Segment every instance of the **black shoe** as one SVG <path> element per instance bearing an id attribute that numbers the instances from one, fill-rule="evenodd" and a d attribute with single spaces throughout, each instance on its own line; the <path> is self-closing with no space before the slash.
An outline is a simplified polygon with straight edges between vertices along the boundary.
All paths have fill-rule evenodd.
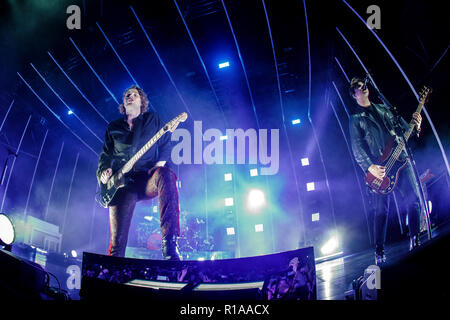
<path id="1" fill-rule="evenodd" d="M 177 240 L 177 236 L 173 235 L 169 235 L 162 238 L 162 255 L 164 260 L 168 260 L 179 261 L 181 260 L 180 254 L 178 248 Z"/>
<path id="2" fill-rule="evenodd" d="M 409 251 L 411 251 L 415 249 L 421 245 L 420 239 L 418 235 L 416 235 L 411 237 L 410 238 L 410 244 Z"/>
<path id="3" fill-rule="evenodd" d="M 380 266 L 386 263 L 386 257 L 384 253 L 385 252 L 375 252 L 375 262 L 377 266 Z"/>

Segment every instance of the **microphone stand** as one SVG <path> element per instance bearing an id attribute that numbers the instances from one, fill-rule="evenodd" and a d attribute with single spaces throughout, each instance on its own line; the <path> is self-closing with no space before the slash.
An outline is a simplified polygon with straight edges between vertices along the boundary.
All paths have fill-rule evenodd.
<path id="1" fill-rule="evenodd" d="M 394 116 L 394 129 L 396 134 L 404 143 L 405 148 L 407 156 L 407 161 L 409 158 L 413 172 L 416 183 L 419 193 L 419 198 L 421 205 L 424 210 L 425 214 L 428 238 L 429 241 L 432 237 L 431 225 L 429 209 L 427 204 L 424 190 L 420 178 L 414 158 L 411 149 L 404 136 L 405 132 L 405 128 L 401 124 L 401 117 L 398 112 L 395 106 L 392 105 L 376 86 L 373 85 L 371 81 L 371 77 L 368 77 L 368 83 L 370 83 L 375 90 L 379 99 L 381 99 L 386 106 L 390 109 Z M 420 224 L 420 216 L 419 218 L 419 226 Z M 419 235 L 420 233 L 420 225 L 419 227 Z M 417 131 L 417 128 L 413 129 Z"/>

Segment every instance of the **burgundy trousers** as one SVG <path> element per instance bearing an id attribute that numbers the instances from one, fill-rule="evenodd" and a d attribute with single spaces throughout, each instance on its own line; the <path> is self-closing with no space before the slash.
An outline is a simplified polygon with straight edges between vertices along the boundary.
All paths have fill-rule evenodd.
<path id="1" fill-rule="evenodd" d="M 151 169 L 147 172 L 131 173 L 132 182 L 118 190 L 109 208 L 111 238 L 108 253 L 111 256 L 115 256 L 124 257 L 127 243 L 129 230 L 134 210 L 137 202 L 141 200 L 147 200 L 158 196 L 158 203 L 162 237 L 175 235 L 180 236 L 179 213 L 179 204 L 178 193 L 176 185 L 176 175 L 172 170 L 166 167 L 156 167 Z"/>

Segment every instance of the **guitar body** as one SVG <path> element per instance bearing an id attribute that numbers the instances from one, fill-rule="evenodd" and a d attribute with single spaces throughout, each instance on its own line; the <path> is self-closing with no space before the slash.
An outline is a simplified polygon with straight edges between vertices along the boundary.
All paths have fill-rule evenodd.
<path id="1" fill-rule="evenodd" d="M 129 179 L 123 174 L 120 171 L 111 176 L 111 177 L 106 184 L 101 184 L 100 197 L 98 201 L 104 208 L 108 208 L 108 207 L 110 203 L 113 199 L 116 193 L 119 189 L 123 187 L 127 184 Z"/>
<path id="2" fill-rule="evenodd" d="M 393 153 L 398 145 L 395 141 L 393 136 L 390 140 L 389 140 L 385 149 L 377 164 L 386 167 L 386 175 L 382 180 L 375 177 L 372 173 L 368 172 L 366 175 L 365 180 L 366 184 L 370 187 L 373 192 L 384 195 L 390 194 L 393 191 L 397 184 L 400 171 L 404 168 L 407 162 L 406 159 L 402 161 L 397 159 L 397 160 L 393 157 Z M 387 164 L 392 163 L 389 165 Z"/>

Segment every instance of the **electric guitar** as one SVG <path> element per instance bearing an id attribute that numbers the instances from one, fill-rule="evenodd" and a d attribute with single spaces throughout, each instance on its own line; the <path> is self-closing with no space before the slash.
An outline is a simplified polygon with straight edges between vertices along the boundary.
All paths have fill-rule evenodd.
<path id="1" fill-rule="evenodd" d="M 407 159 L 399 160 L 399 157 L 404 147 L 415 127 L 413 120 L 409 124 L 409 128 L 405 134 L 403 139 L 399 139 L 395 136 L 391 137 L 386 146 L 383 153 L 378 162 L 378 164 L 386 168 L 386 173 L 383 179 L 379 179 L 369 172 L 366 174 L 365 181 L 368 186 L 376 193 L 386 195 L 392 192 L 397 185 L 399 173 L 407 165 Z M 425 104 L 432 89 L 424 87 L 420 93 L 419 105 L 416 110 L 416 112 L 420 113 L 424 104 Z"/>
<path id="2" fill-rule="evenodd" d="M 130 171 L 139 159 L 168 131 L 173 132 L 178 126 L 180 122 L 184 122 L 187 118 L 187 114 L 183 112 L 169 122 L 156 133 L 138 152 L 125 163 L 122 167 L 113 174 L 105 184 L 101 183 L 101 187 L 99 196 L 96 199 L 99 204 L 105 208 L 107 208 L 109 204 L 113 199 L 118 189 L 123 187 L 129 182 L 129 178 L 126 174 Z"/>

